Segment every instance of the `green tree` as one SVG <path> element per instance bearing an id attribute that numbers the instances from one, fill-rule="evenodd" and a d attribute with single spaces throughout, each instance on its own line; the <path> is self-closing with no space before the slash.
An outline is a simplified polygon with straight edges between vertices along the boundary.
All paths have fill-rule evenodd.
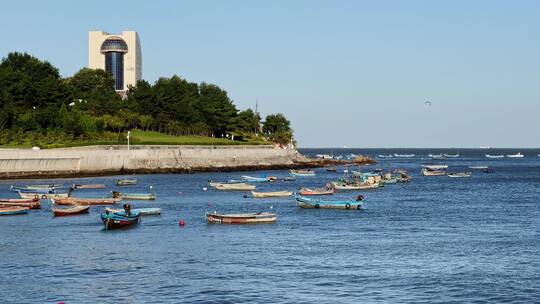
<path id="1" fill-rule="evenodd" d="M 87 111 L 95 115 L 113 114 L 117 112 L 121 106 L 121 99 L 114 89 L 114 81 L 109 73 L 103 70 L 83 68 L 72 76 L 71 78 L 67 79 L 67 83 L 71 91 L 71 96 L 73 97 L 74 107 L 84 111 Z"/>

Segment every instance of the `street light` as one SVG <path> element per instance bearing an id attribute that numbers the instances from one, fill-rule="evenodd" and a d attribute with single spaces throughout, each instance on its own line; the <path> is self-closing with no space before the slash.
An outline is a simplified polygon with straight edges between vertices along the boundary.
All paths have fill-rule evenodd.
<path id="1" fill-rule="evenodd" d="M 130 141 L 130 136 L 131 132 L 129 130 L 127 133 L 127 147 L 129 152 L 130 148 L 130 143 L 129 139 Z"/>

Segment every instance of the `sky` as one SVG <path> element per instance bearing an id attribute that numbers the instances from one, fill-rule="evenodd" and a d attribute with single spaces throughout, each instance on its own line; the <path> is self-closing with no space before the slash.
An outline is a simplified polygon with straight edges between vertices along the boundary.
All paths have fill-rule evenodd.
<path id="1" fill-rule="evenodd" d="M 112 33 L 135 29 L 141 38 L 143 61 L 143 78 L 151 82 L 177 74 L 190 81 L 213 83 L 225 89 L 239 109 L 254 108 L 257 101 L 261 114 L 283 113 L 290 119 L 299 147 L 481 147 L 539 147 L 540 111 L 540 1 L 319 1 L 315 0 L 297 1 L 158 1 L 3 1 L 0 6 L 0 58 L 12 51 L 26 51 L 55 65 L 65 77 L 88 65 L 88 30 L 101 30 Z"/>

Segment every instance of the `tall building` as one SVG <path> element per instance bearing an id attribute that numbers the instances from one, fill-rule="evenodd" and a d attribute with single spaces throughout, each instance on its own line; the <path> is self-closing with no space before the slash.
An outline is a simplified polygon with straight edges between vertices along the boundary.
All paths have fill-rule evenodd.
<path id="1" fill-rule="evenodd" d="M 102 69 L 110 73 L 115 82 L 115 89 L 118 91 L 126 91 L 130 85 L 135 86 L 137 81 L 142 79 L 142 58 L 140 41 L 137 32 L 133 31 L 123 31 L 121 35 L 111 34 L 101 31 L 89 31 L 89 60 L 88 67 L 94 69 Z"/>

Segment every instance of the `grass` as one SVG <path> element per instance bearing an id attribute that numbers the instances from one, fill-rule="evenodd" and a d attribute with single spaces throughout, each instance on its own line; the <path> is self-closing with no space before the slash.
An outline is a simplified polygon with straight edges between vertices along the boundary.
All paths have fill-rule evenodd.
<path id="1" fill-rule="evenodd" d="M 153 131 L 131 130 L 130 144 L 137 145 L 257 145 L 270 144 L 263 138 L 253 136 L 242 141 L 233 141 L 228 139 L 199 136 L 174 136 Z M 63 137 L 55 138 L 48 137 L 45 135 L 39 135 L 37 138 L 37 145 L 42 148 L 57 148 L 85 146 L 104 145 L 127 145 L 126 134 L 108 133 L 93 139 L 75 139 Z M 31 136 L 28 135 L 18 140 L 0 144 L 0 148 L 30 148 L 33 146 Z"/>

